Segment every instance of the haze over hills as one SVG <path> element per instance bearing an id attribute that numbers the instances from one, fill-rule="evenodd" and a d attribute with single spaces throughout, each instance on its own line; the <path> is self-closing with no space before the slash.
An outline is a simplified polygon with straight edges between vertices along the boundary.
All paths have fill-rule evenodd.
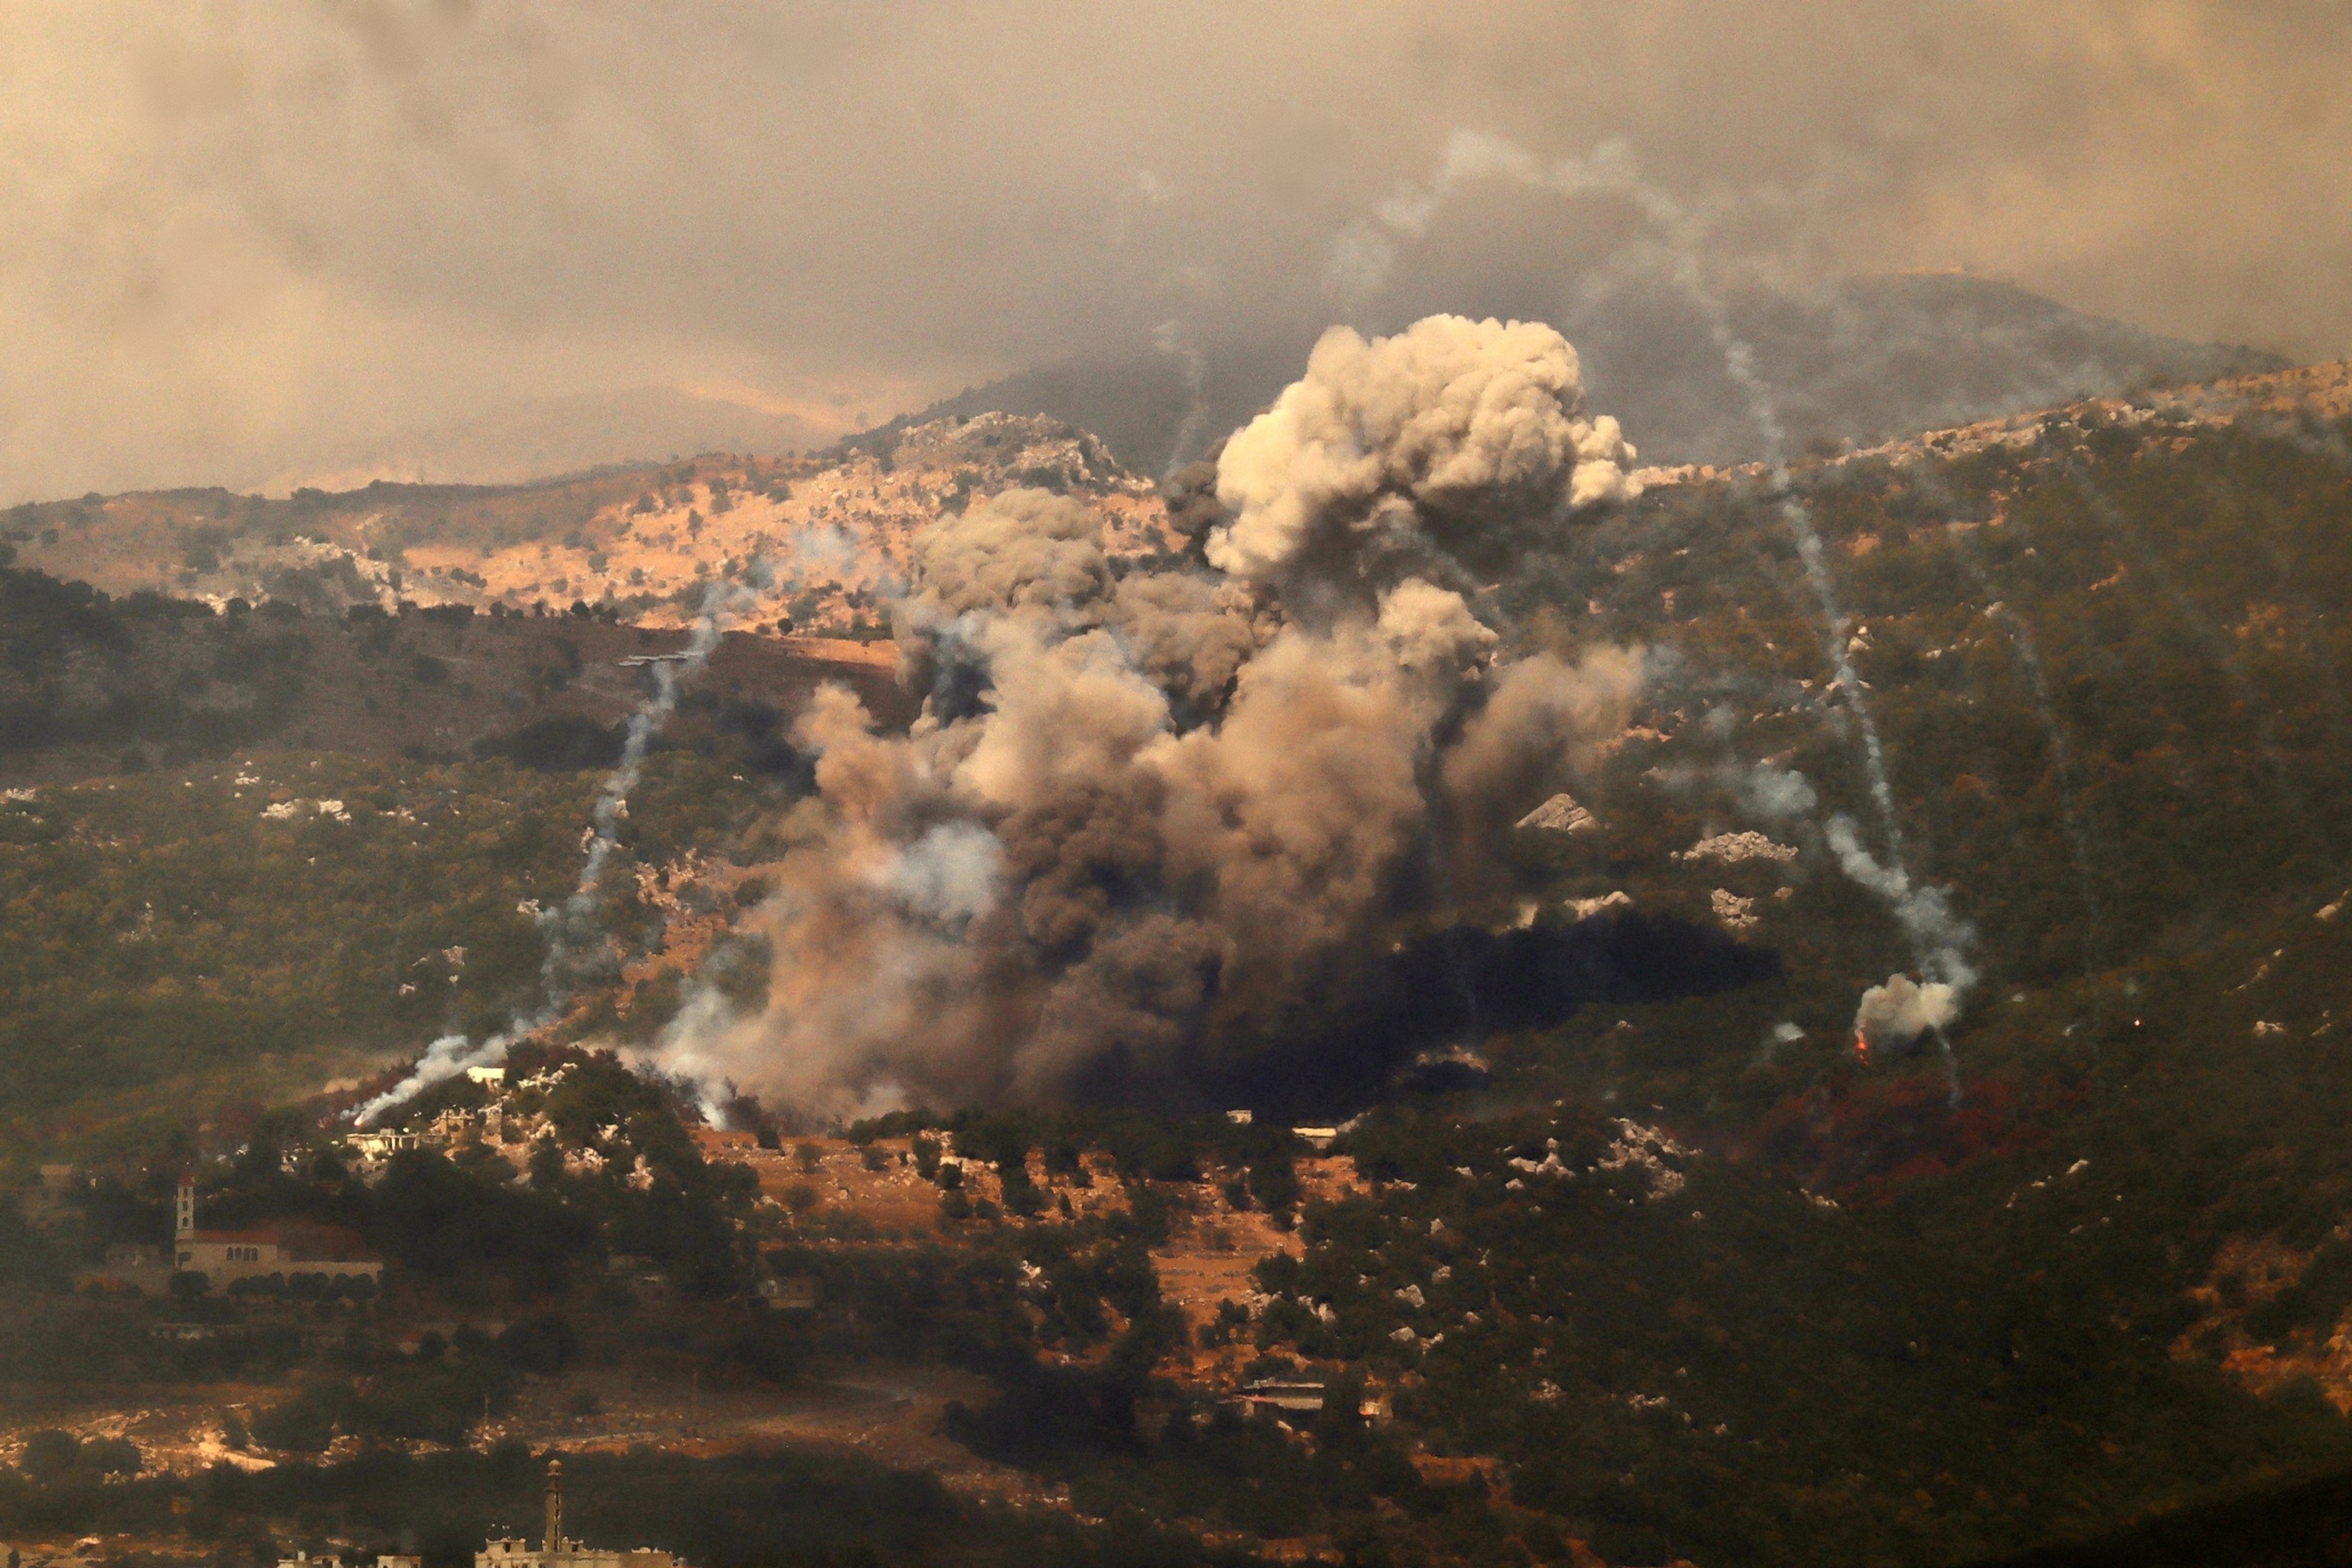
<path id="1" fill-rule="evenodd" d="M 991 412 L 1048 416 L 1097 435 L 1125 467 L 1150 477 L 1198 456 L 1266 405 L 1297 372 L 1319 329 L 1302 328 L 1197 346 L 1172 331 L 1165 348 L 1097 353 L 1026 368 L 858 434 L 853 409 L 768 407 L 719 394 L 658 385 L 525 400 L 449 424 L 375 433 L 264 469 L 190 477 L 242 491 L 347 490 L 371 482 L 503 485 L 716 452 L 770 458 L 814 451 L 841 439 L 866 448 L 911 426 Z M 1798 295 L 1749 289 L 1728 301 L 1729 329 L 1748 344 L 1791 443 L 1869 441 L 2138 387 L 2280 368 L 2280 356 L 2245 348 L 2191 342 L 2080 312 L 2003 282 L 1956 273 L 1858 278 Z M 1489 312 L 1555 321 L 1578 347 L 1596 406 L 1617 415 L 1647 462 L 1722 464 L 1765 455 L 1744 389 L 1728 380 L 1708 321 L 1687 298 L 1650 283 L 1559 300 L 1495 300 Z"/>
<path id="2" fill-rule="evenodd" d="M 235 485 L 279 494 L 299 487 L 345 490 L 378 479 L 407 483 L 492 485 L 522 483 L 606 466 L 657 461 L 714 451 L 776 456 L 818 447 L 844 433 L 845 420 L 824 421 L 667 386 L 647 386 L 609 393 L 583 394 L 516 403 L 473 419 L 362 441 L 251 485 Z"/>
<path id="3" fill-rule="evenodd" d="M 1824 440 L 1866 444 L 1937 427 L 2131 389 L 2284 368 L 2282 356 L 2243 347 L 2190 342 L 2077 311 L 2005 282 L 1959 274 L 1912 274 L 1849 279 L 1804 295 L 1748 290 L 1727 301 L 1728 329 L 1753 351 L 1753 362 L 1792 446 Z M 1152 473 L 1195 457 L 1262 408 L 1294 377 L 1316 333 L 1181 350 L 1091 357 L 1028 370 L 959 394 L 882 428 L 988 411 L 1051 416 L 1096 432 L 1129 467 Z M 1547 304 L 1530 300 L 1521 314 L 1554 321 L 1578 348 L 1593 405 L 1617 416 L 1646 462 L 1727 464 L 1767 456 L 1745 389 L 1730 380 L 1709 322 L 1687 297 L 1652 285 Z"/>

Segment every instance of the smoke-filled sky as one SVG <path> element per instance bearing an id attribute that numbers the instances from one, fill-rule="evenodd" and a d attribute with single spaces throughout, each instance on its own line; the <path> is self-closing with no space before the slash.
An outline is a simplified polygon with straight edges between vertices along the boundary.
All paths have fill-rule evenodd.
<path id="1" fill-rule="evenodd" d="M 0 501 L 155 484 L 291 482 L 396 433 L 449 429 L 530 401 L 665 386 L 752 404 L 823 437 L 1043 358 L 1144 348 L 1165 322 L 1186 342 L 1307 331 L 1340 316 L 1386 330 L 1435 310 L 1541 315 L 1643 235 L 1630 208 L 1501 186 L 1465 190 L 1403 248 L 1380 298 L 1334 297 L 1333 248 L 1387 196 L 1427 183 L 1455 132 L 1496 136 L 1550 163 L 1619 140 L 1643 174 L 1705 222 L 1711 266 L 1789 285 L 1852 272 L 1966 266 L 2160 331 L 2326 358 L 2352 351 L 2352 7 L 2336 0 L 1954 0 L 1869 5 L 1775 0 L 1105 5 L 1079 1 L 646 4 L 347 0 L 304 5 L 19 0 L 0 14 Z"/>

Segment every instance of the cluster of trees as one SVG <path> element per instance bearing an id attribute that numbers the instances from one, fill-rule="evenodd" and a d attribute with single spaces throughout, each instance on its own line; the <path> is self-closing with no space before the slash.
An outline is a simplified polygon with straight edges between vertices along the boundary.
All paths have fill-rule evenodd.
<path id="1" fill-rule="evenodd" d="M 262 817 L 268 792 L 237 787 L 226 772 L 53 789 L 0 810 L 17 848 L 0 862 L 0 981 L 15 1002 L 0 1026 L 0 1078 L 15 1117 L 37 1117 L 101 1089 L 113 1092 L 269 1056 L 299 1059 L 338 1043 L 388 1045 L 493 1022 L 534 1003 L 541 940 L 518 901 L 563 896 L 575 851 L 561 823 L 585 809 L 583 784 L 519 777 L 503 769 L 422 777 L 336 757 L 313 769 L 285 757 L 255 763 L 310 798 L 341 799 L 350 822 L 302 807 L 283 822 Z M 429 959 L 457 949 L 466 962 Z"/>
<path id="2" fill-rule="evenodd" d="M 141 743 L 126 759 L 143 768 L 149 744 L 174 760 L 219 755 L 279 733 L 296 710 L 304 688 L 308 644 L 287 626 L 299 612 L 266 604 L 258 614 L 239 599 L 217 618 L 208 605 L 141 591 L 117 600 L 79 582 L 62 582 L 40 572 L 0 567 L 0 753 L 34 752 L 68 744 L 111 747 Z"/>
<path id="3" fill-rule="evenodd" d="M 137 1475 L 143 1467 L 143 1457 L 135 1443 L 125 1437 L 83 1437 L 68 1431 L 51 1428 L 33 1432 L 24 1441 L 16 1466 L 27 1479 L 41 1486 L 53 1487 Z"/>
<path id="4" fill-rule="evenodd" d="M 273 1405 L 254 1419 L 250 1435 L 275 1450 L 318 1453 L 339 1436 L 463 1444 L 478 1422 L 511 1407 L 519 1374 L 560 1375 L 579 1354 L 579 1339 L 562 1314 L 549 1311 L 513 1322 L 495 1337 L 466 1326 L 448 1338 L 428 1331 L 410 1353 L 352 1346 L 331 1371 L 310 1377 L 294 1395 Z"/>
<path id="5" fill-rule="evenodd" d="M 284 1321 L 209 1325 L 202 1337 L 159 1337 L 153 1332 L 160 1316 L 202 1316 L 201 1309 L 214 1303 L 149 1302 L 113 1298 L 74 1297 L 60 1291 L 0 1288 L 0 1380 L 26 1388 L 275 1379 L 305 1363 L 311 1354 L 303 1325 Z"/>

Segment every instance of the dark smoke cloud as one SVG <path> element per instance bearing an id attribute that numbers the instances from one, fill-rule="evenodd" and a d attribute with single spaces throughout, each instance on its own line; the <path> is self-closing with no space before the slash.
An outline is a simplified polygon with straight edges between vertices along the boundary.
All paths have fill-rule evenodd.
<path id="1" fill-rule="evenodd" d="M 800 721 L 795 740 L 817 754 L 818 799 L 798 807 L 774 897 L 756 916 L 779 954 L 763 1013 L 740 1017 L 716 991 L 696 998 L 657 1048 L 665 1065 L 822 1111 L 921 1098 L 966 1103 L 1228 1079 L 1276 1045 L 1328 1026 L 1333 1006 L 1413 921 L 1452 919 L 1448 899 L 1482 887 L 1497 825 L 1512 821 L 1622 725 L 1640 678 L 1639 657 L 1615 648 L 1508 662 L 1453 580 L 1497 537 L 1539 545 L 1589 506 L 1631 492 L 1622 442 L 1584 410 L 1572 350 L 1548 328 L 1438 319 L 1370 343 L 1336 329 L 1281 404 L 1223 447 L 1215 488 L 1240 508 L 1209 530 L 1211 564 L 1114 576 L 1100 549 L 1101 519 L 1068 498 L 1016 489 L 921 532 L 896 626 L 906 677 L 929 694 L 909 734 L 879 735 L 847 693 L 829 689 Z M 1283 521 L 1265 543 L 1253 543 L 1254 509 Z"/>
<path id="2" fill-rule="evenodd" d="M 2160 330 L 2317 356 L 2352 352 L 2351 17 L 2341 5 L 2248 6 L 2212 0 L 1916 0 L 1878 6 L 1704 0 L 1108 7 L 1066 0 L 646 7 L 370 0 L 300 7 L 33 2 L 0 16 L 0 500 L 141 484 L 292 482 L 535 399 L 663 387 L 734 398 L 815 439 L 1014 367 L 1067 353 L 1191 345 L 1215 383 L 1219 342 L 1300 342 L 1330 320 L 1325 266 L 1335 239 L 1427 173 L 1458 130 L 1491 133 L 1549 163 L 1618 142 L 1706 226 L 1717 263 L 1773 281 L 1963 263 Z M 1565 320 L 1580 287 L 1643 243 L 1643 224 L 1606 201 L 1563 204 L 1490 184 L 1405 246 L 1391 287 L 1353 321 L 1386 331 L 1435 310 Z"/>

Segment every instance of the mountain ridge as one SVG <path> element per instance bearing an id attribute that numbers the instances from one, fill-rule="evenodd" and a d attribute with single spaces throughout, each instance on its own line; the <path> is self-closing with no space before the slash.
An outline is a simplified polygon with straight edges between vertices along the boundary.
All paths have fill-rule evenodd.
<path id="1" fill-rule="evenodd" d="M 1850 279 L 1805 294 L 1746 290 L 1726 301 L 1732 331 L 1748 343 L 1790 443 L 1869 444 L 1923 430 L 2142 387 L 2288 368 L 2284 357 L 2242 346 L 2191 342 L 2077 311 L 2006 282 L 1958 273 L 1914 273 Z M 992 411 L 1047 416 L 1095 430 L 1130 468 L 1151 473 L 1180 466 L 1249 419 L 1295 377 L 1316 332 L 1282 339 L 1205 346 L 1194 360 L 1181 351 L 1101 355 L 1031 368 L 960 393 L 847 439 L 851 445 L 929 420 Z M 1646 461 L 1666 465 L 1738 463 L 1770 455 L 1748 413 L 1748 392 L 1727 374 L 1709 321 L 1685 297 L 1660 290 L 1630 291 L 1552 314 L 1582 359 L 1591 406 L 1617 416 Z"/>

